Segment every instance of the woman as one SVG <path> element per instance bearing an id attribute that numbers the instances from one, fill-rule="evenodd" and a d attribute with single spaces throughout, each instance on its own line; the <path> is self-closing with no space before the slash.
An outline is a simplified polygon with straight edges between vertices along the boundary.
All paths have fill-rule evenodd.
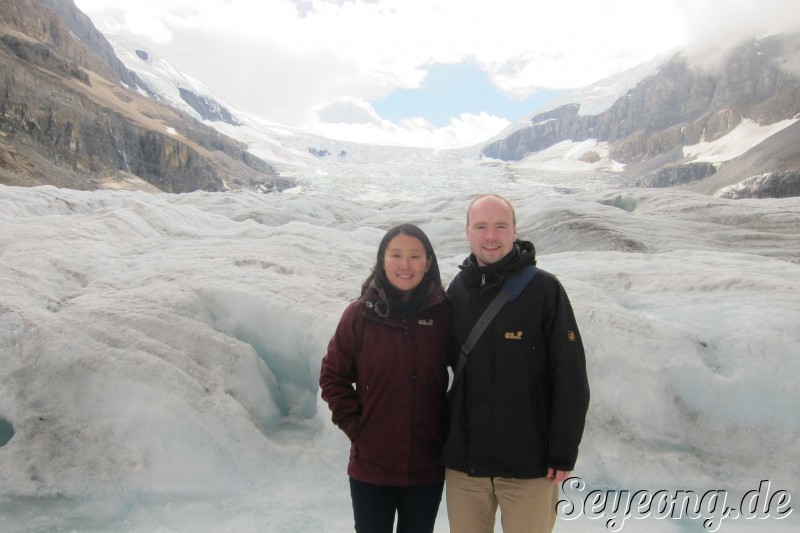
<path id="1" fill-rule="evenodd" d="M 345 309 L 322 363 L 320 379 L 321 395 L 332 411 L 332 420 L 351 440 L 351 448 L 348 469 L 356 532 L 361 533 L 392 533 L 395 513 L 398 513 L 397 533 L 417 533 L 432 532 L 443 490 L 444 472 L 438 461 L 443 439 L 444 400 L 448 383 L 447 363 L 452 344 L 450 334 L 450 308 L 445 298 L 436 257 L 428 237 L 416 225 L 404 224 L 389 230 L 380 243 L 374 268 L 361 287 L 361 297 Z"/>

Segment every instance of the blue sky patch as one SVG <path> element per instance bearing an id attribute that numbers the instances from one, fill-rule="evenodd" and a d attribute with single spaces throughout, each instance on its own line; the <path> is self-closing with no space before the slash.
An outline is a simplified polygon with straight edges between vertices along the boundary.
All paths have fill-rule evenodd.
<path id="1" fill-rule="evenodd" d="M 483 111 L 493 115 L 505 118 L 512 122 L 533 111 L 558 96 L 569 92 L 565 90 L 552 91 L 541 90 L 525 100 L 517 101 L 503 95 L 490 83 L 485 72 L 472 63 L 435 64 L 428 67 L 428 74 L 421 88 L 400 90 L 381 100 L 370 102 L 374 109 L 381 117 L 395 122 L 412 117 L 424 117 L 437 127 L 447 126 L 451 119 L 465 112 L 477 114 Z"/>

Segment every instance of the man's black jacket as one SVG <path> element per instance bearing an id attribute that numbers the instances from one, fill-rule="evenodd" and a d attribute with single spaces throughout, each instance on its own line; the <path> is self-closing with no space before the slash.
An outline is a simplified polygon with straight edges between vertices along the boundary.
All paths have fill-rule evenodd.
<path id="1" fill-rule="evenodd" d="M 449 429 L 442 456 L 444 466 L 475 476 L 525 478 L 544 477 L 549 467 L 566 471 L 574 470 L 589 402 L 589 390 L 583 345 L 570 302 L 562 285 L 553 274 L 540 270 L 516 300 L 506 303 L 475 345 L 464 368 L 463 374 L 450 393 L 448 400 Z M 513 251 L 501 261 L 487 267 L 478 267 L 473 254 L 467 258 L 446 292 L 452 303 L 454 336 L 457 346 L 463 344 L 473 325 L 501 288 L 506 277 L 523 266 L 536 263 L 533 244 L 526 241 L 517 241 Z"/>

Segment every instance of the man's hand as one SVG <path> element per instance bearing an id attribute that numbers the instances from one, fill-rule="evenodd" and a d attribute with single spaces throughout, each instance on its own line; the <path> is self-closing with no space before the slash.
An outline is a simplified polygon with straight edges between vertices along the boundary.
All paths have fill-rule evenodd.
<path id="1" fill-rule="evenodd" d="M 547 478 L 551 480 L 551 483 L 556 484 L 560 484 L 564 482 L 570 475 L 572 471 L 566 471 L 556 470 L 552 468 L 548 468 Z"/>

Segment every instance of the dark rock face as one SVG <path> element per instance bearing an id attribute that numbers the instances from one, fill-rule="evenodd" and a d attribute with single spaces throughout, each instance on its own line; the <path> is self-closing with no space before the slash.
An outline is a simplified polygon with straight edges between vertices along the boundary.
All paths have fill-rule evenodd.
<path id="1" fill-rule="evenodd" d="M 222 106 L 217 102 L 204 96 L 199 96 L 192 92 L 183 88 L 179 88 L 179 92 L 182 99 L 196 111 L 197 111 L 203 120 L 216 121 L 221 121 L 236 126 L 241 125 L 232 116 L 228 109 Z"/>
<path id="2" fill-rule="evenodd" d="M 330 152 L 326 149 L 320 149 L 312 147 L 308 147 L 309 154 L 310 153 L 318 157 L 322 158 L 326 157 L 330 155 Z"/>
<path id="3" fill-rule="evenodd" d="M 660 169 L 634 181 L 634 185 L 638 187 L 669 187 L 681 185 L 702 179 L 712 175 L 716 172 L 716 168 L 712 163 L 692 163 L 681 165 L 668 166 Z"/>
<path id="4" fill-rule="evenodd" d="M 110 45 L 70 0 L 5 0 L 0 16 L 0 24 L 16 31 L 0 34 L 0 182 L 15 185 L 51 184 L 62 187 L 93 189 L 102 180 L 121 172 L 133 174 L 167 192 L 218 191 L 228 188 L 252 187 L 262 190 L 285 188 L 286 180 L 280 180 L 269 165 L 246 151 L 246 146 L 223 135 L 186 114 L 142 96 L 135 91 L 137 80 L 114 55 Z"/>
<path id="5" fill-rule="evenodd" d="M 114 53 L 113 48 L 104 36 L 94 26 L 89 17 L 75 7 L 73 0 L 42 0 L 42 4 L 56 14 L 72 35 L 76 36 L 81 45 L 76 45 L 74 53 L 69 54 L 67 58 L 85 68 L 93 71 L 111 80 L 120 82 L 130 87 L 135 87 L 138 81 L 135 75 L 127 69 Z M 103 74 L 109 70 L 113 73 L 113 77 Z M 88 48 L 89 54 L 85 53 Z"/>
<path id="6" fill-rule="evenodd" d="M 731 199 L 758 198 L 782 198 L 800 196 L 800 171 L 791 171 L 789 172 L 776 172 L 752 177 L 742 182 L 736 186 L 729 187 L 720 192 L 719 197 Z"/>
<path id="7" fill-rule="evenodd" d="M 529 155 L 545 149 L 557 143 L 567 139 L 580 140 L 591 138 L 597 123 L 594 116 L 579 117 L 579 104 L 569 104 L 548 112 L 542 113 L 533 118 L 530 126 L 516 131 L 508 137 L 485 146 L 482 153 L 488 157 L 510 161 L 520 160 Z"/>

